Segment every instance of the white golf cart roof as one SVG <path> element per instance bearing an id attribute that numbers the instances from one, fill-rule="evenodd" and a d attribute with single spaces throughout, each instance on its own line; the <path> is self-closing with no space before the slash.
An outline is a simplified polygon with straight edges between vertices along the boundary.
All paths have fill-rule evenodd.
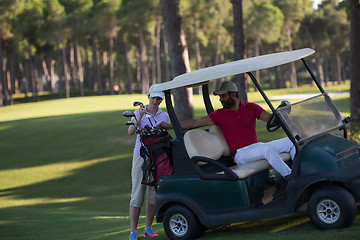
<path id="1" fill-rule="evenodd" d="M 292 62 L 306 57 L 316 52 L 313 49 L 307 48 L 291 51 L 276 53 L 254 57 L 235 61 L 214 66 L 197 70 L 180 75 L 176 77 L 171 81 L 166 82 L 159 84 L 155 84 L 153 91 L 157 92 L 162 91 L 173 89 L 181 87 L 191 87 L 195 85 L 200 85 L 205 83 L 211 80 L 234 75 L 258 70 L 277 66 Z"/>

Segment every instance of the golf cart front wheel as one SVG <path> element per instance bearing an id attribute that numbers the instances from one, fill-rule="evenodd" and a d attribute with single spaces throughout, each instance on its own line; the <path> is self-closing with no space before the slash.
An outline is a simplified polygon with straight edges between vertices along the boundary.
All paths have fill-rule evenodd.
<path id="1" fill-rule="evenodd" d="M 353 222 L 356 216 L 356 203 L 353 196 L 345 189 L 340 187 L 334 186 L 329 186 L 320 189 L 313 194 L 310 198 L 308 204 L 308 214 L 313 224 L 319 229 L 325 230 L 330 229 L 342 228 L 349 227 Z"/>
<path id="2" fill-rule="evenodd" d="M 168 237 L 175 240 L 180 239 L 194 239 L 202 236 L 204 231 L 204 227 L 199 221 L 192 211 L 185 207 L 180 205 L 172 206 L 166 210 L 163 223 L 164 229 Z"/>

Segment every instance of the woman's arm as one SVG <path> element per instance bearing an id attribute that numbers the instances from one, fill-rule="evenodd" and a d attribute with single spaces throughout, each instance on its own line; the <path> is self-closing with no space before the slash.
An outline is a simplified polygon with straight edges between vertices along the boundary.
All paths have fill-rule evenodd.
<path id="1" fill-rule="evenodd" d="M 128 129 L 128 133 L 129 135 L 133 135 L 136 131 L 136 128 L 139 127 L 138 124 L 141 120 L 143 116 L 146 112 L 145 106 L 141 105 L 143 106 L 140 106 L 139 111 L 139 116 L 136 118 L 136 115 L 135 118 L 137 119 L 133 119 L 132 121 L 134 124 L 135 125 L 130 125 Z"/>

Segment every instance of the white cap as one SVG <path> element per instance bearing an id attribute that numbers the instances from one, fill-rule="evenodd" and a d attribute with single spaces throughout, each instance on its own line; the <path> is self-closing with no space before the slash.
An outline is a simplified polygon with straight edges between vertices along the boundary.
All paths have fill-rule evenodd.
<path id="1" fill-rule="evenodd" d="M 163 99 L 165 98 L 165 94 L 162 92 L 154 92 L 153 90 L 156 84 L 155 84 L 151 86 L 149 90 L 149 96 L 152 97 L 159 97 Z"/>

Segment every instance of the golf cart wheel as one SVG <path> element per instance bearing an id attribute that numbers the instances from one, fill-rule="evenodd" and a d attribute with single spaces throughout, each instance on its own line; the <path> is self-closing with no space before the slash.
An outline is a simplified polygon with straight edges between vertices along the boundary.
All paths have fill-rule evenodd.
<path id="1" fill-rule="evenodd" d="M 192 211 L 185 207 L 180 205 L 174 205 L 167 209 L 164 216 L 163 226 L 166 233 L 169 238 L 174 240 L 181 239 L 194 239 L 202 236 L 204 231 L 204 227 L 199 221 Z"/>
<path id="2" fill-rule="evenodd" d="M 311 220 L 315 227 L 323 230 L 341 228 L 349 227 L 353 222 L 356 216 L 357 209 L 356 208 L 356 204 L 354 198 L 348 191 L 343 188 L 335 186 L 329 186 L 320 189 L 311 195 L 308 204 L 308 214 Z"/>

